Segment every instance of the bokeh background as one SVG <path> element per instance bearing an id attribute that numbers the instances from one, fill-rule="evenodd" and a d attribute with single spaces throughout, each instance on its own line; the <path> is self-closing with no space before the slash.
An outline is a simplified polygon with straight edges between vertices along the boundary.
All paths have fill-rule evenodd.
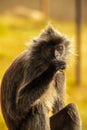
<path id="1" fill-rule="evenodd" d="M 12 62 L 25 48 L 26 50 L 26 43 L 30 41 L 33 37 L 37 36 L 45 26 L 49 23 L 51 23 L 55 28 L 68 36 L 68 37 L 73 39 L 73 44 L 76 51 L 72 58 L 66 73 L 67 77 L 67 96 L 66 103 L 68 103 L 72 102 L 77 104 L 81 117 L 83 130 L 87 130 L 87 0 L 8 0 L 0 0 L 0 83 L 6 70 Z M 0 130 L 7 130 L 7 129 L 2 116 L 1 111 L 0 112 Z"/>

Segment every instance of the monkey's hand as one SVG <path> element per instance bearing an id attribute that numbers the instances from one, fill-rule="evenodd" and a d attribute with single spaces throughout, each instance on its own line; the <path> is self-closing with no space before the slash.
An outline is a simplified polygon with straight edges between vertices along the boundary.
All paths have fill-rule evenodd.
<path id="1" fill-rule="evenodd" d="M 55 60 L 51 63 L 54 65 L 56 71 L 59 71 L 57 70 L 61 71 L 66 69 L 66 62 L 61 60 L 57 61 L 59 60 Z"/>

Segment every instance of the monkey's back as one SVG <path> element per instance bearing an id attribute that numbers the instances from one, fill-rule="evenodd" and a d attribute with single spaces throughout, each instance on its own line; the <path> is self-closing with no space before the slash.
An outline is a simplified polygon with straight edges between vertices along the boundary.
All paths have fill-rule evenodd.
<path id="1" fill-rule="evenodd" d="M 16 58 L 7 70 L 4 75 L 2 80 L 1 87 L 1 107 L 4 118 L 7 124 L 8 124 L 7 120 L 13 118 L 17 116 L 15 112 L 16 108 L 16 101 L 18 88 L 20 87 L 22 80 L 23 82 L 24 74 L 24 65 L 26 60 L 28 60 L 28 52 L 26 51 L 24 52 Z M 27 55 L 27 59 L 25 59 L 26 56 L 24 55 Z"/>

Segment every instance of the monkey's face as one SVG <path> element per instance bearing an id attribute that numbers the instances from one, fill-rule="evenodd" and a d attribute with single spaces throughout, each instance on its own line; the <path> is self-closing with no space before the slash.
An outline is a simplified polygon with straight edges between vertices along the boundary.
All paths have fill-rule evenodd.
<path id="1" fill-rule="evenodd" d="M 54 54 L 55 58 L 58 60 L 66 60 L 67 59 L 67 55 L 69 50 L 69 41 L 66 39 L 62 39 L 62 42 L 59 43 L 55 45 Z M 64 38 L 64 37 L 63 36 L 63 38 Z"/>
<path id="2" fill-rule="evenodd" d="M 59 32 L 55 30 L 52 26 L 49 26 L 47 29 L 42 32 L 39 38 L 39 42 L 41 47 L 41 49 L 40 49 L 42 53 L 41 55 L 48 61 L 55 59 L 58 60 L 66 60 L 68 55 L 69 49 L 70 51 L 69 45 L 70 47 L 70 42 L 67 37 L 66 37 Z"/>
<path id="3" fill-rule="evenodd" d="M 62 60 L 66 61 L 67 58 L 68 48 L 69 50 L 68 46 L 69 42 L 65 39 L 64 40 L 64 36 L 63 38 L 62 36 L 60 40 L 58 36 L 58 39 L 54 40 L 56 39 L 54 39 L 47 41 L 43 41 L 41 44 L 41 46 L 39 50 L 40 50 L 39 53 L 40 51 L 39 55 L 40 54 L 43 59 L 44 59 L 48 62 L 50 62 L 54 60 Z"/>

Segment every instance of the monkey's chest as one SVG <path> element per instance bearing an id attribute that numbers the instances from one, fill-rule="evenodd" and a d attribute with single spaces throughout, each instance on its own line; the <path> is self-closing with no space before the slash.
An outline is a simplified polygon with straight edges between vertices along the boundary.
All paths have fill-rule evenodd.
<path id="1" fill-rule="evenodd" d="M 43 95 L 41 98 L 41 100 L 47 108 L 49 111 L 54 111 L 52 109 L 54 104 L 58 97 L 57 91 L 56 90 L 54 86 L 54 83 L 52 81 L 51 84 L 50 84 L 48 89 Z"/>

